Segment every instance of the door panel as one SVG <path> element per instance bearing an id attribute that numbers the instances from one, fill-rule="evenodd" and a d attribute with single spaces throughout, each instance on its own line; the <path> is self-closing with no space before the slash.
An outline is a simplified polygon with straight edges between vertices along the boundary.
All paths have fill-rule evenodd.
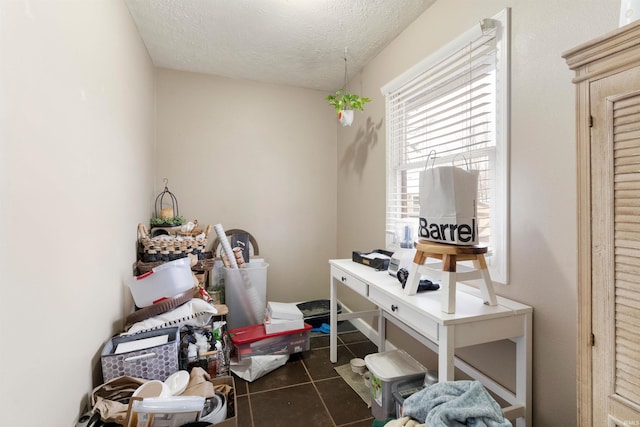
<path id="1" fill-rule="evenodd" d="M 594 337 L 593 354 L 593 426 L 640 426 L 640 70 L 632 69 L 591 83 L 590 88 L 591 113 L 593 121 L 591 132 L 592 268 L 592 325 Z"/>

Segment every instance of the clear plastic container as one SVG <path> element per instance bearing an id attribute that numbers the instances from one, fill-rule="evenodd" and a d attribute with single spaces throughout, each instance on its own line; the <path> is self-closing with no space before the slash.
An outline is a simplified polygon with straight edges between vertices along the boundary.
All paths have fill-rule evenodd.
<path id="1" fill-rule="evenodd" d="M 269 264 L 265 262 L 251 262 L 246 264 L 246 267 L 234 269 L 228 268 L 224 268 L 225 303 L 228 307 L 227 324 L 228 328 L 237 328 L 256 324 L 260 324 L 264 322 L 266 307 L 267 271 Z"/>
<path id="2" fill-rule="evenodd" d="M 162 426 L 167 427 L 179 427 L 185 424 L 197 421 L 204 407 L 205 398 L 201 396 L 175 396 L 168 398 L 146 398 L 142 400 L 137 400 L 132 403 L 132 415 L 131 419 L 137 419 L 137 424 L 133 425 L 129 423 L 129 427 L 149 427 L 154 425 L 154 418 L 162 419 Z"/>
<path id="3" fill-rule="evenodd" d="M 194 281 L 190 266 L 190 259 L 187 257 L 161 264 L 145 274 L 131 277 L 128 284 L 136 306 L 141 307 L 147 307 L 166 298 L 170 298 L 188 290 L 194 286 Z"/>
<path id="4" fill-rule="evenodd" d="M 264 325 L 258 324 L 229 330 L 229 334 L 236 351 L 236 355 L 239 361 L 253 356 L 291 354 L 309 350 L 310 346 L 310 338 L 311 326 L 304 323 L 304 328 L 300 330 L 278 332 L 274 334 L 266 334 Z"/>

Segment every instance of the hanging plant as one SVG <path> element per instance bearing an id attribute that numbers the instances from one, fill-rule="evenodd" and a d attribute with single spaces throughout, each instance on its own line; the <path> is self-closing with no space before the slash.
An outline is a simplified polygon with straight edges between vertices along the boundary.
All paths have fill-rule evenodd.
<path id="1" fill-rule="evenodd" d="M 372 100 L 369 98 L 360 96 L 349 92 L 347 65 L 347 49 L 345 46 L 344 59 L 344 84 L 343 88 L 338 89 L 335 94 L 328 95 L 325 99 L 330 105 L 334 107 L 340 121 L 340 122 L 344 127 L 352 124 L 354 114 L 354 110 L 364 111 L 364 104 Z"/>
<path id="2" fill-rule="evenodd" d="M 364 111 L 364 104 L 371 101 L 370 98 L 365 97 L 361 97 L 358 95 L 346 92 L 344 89 L 338 89 L 335 94 L 328 95 L 325 99 L 330 105 L 334 107 L 339 119 L 343 126 L 351 125 L 353 118 L 353 110 L 357 110 Z"/>
<path id="3" fill-rule="evenodd" d="M 184 217 L 180 216 L 176 216 L 172 217 L 165 217 L 167 218 L 155 217 L 151 218 L 150 222 L 152 226 L 162 227 L 163 226 L 179 226 L 185 224 L 186 221 Z"/>
<path id="4" fill-rule="evenodd" d="M 346 92 L 342 89 L 337 90 L 335 94 L 328 95 L 325 99 L 329 104 L 335 108 L 337 114 L 345 110 L 357 110 L 364 111 L 364 104 L 371 101 L 370 98 L 365 97 L 361 97 L 358 95 Z"/>

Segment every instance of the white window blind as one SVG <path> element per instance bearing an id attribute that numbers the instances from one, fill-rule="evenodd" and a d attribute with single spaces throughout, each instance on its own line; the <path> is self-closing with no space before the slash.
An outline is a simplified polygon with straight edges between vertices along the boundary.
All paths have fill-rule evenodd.
<path id="1" fill-rule="evenodd" d="M 417 237 L 419 210 L 419 177 L 426 164 L 430 152 L 436 151 L 435 165 L 450 164 L 479 170 L 478 207 L 478 228 L 480 243 L 489 245 L 488 261 L 494 280 L 506 283 L 507 191 L 507 91 L 507 10 L 492 19 L 487 19 L 382 88 L 386 101 L 387 147 L 387 189 L 386 218 L 387 248 L 394 249 L 405 244 L 407 226 L 411 231 L 413 240 Z"/>

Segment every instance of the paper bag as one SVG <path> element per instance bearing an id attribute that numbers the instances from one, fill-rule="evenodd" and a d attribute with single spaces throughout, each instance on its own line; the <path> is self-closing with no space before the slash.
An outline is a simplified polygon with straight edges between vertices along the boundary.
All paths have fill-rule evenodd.
<path id="1" fill-rule="evenodd" d="M 90 402 L 93 411 L 99 413 L 101 420 L 108 422 L 114 422 L 120 424 L 124 424 L 127 418 L 128 404 L 122 402 L 128 402 L 137 388 L 149 380 L 126 376 L 119 376 L 108 381 L 94 388 L 90 396 Z"/>
<path id="2" fill-rule="evenodd" d="M 469 170 L 454 166 L 427 167 L 420 175 L 420 198 L 419 239 L 448 244 L 463 245 L 473 245 L 478 243 L 477 220 L 477 203 L 478 170 Z"/>

